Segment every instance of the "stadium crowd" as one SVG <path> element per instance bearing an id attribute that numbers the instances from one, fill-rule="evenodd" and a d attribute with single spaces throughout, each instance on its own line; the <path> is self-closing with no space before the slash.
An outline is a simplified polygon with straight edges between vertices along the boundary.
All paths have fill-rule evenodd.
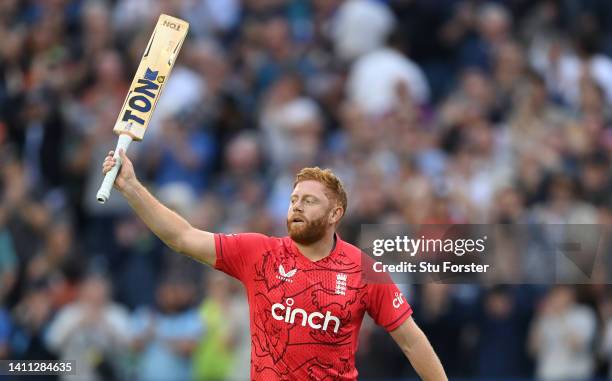
<path id="1" fill-rule="evenodd" d="M 349 196 L 348 212 L 339 229 L 344 240 L 357 243 L 362 223 L 423 223 L 518 224 L 533 221 L 554 224 L 612 224 L 612 2 L 605 0 L 380 0 L 2 0 L 0 10 L 0 359 L 77 359 L 82 379 L 243 380 L 248 377 L 250 346 L 246 302 L 237 283 L 165 248 L 145 227 L 116 192 L 104 207 L 95 201 L 103 157 L 117 143 L 112 128 L 155 21 L 161 12 L 189 20 L 191 30 L 144 140 L 129 147 L 138 175 L 157 196 L 199 228 L 217 232 L 253 231 L 284 236 L 285 218 L 294 173 L 303 166 L 331 167 L 345 183 Z M 481 379 L 585 380 L 612 377 L 612 296 L 607 285 L 560 286 L 530 285 L 424 284 L 406 290 L 417 321 L 426 332 L 451 378 Z M 389 336 L 370 321 L 363 327 L 358 358 L 361 379 L 415 377 L 408 363 Z"/>

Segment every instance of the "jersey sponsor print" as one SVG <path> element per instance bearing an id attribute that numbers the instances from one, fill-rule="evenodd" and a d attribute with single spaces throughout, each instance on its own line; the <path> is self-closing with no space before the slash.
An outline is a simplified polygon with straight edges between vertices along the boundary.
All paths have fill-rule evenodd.
<path id="1" fill-rule="evenodd" d="M 390 332 L 400 326 L 412 313 L 411 307 L 393 283 L 367 283 L 362 275 L 362 251 L 337 237 L 336 244 L 329 256 L 314 262 L 303 256 L 289 237 L 278 238 L 252 233 L 227 235 L 215 234 L 215 241 L 217 253 L 216 268 L 240 280 L 245 286 L 250 308 L 251 350 L 251 379 L 259 380 L 356 380 L 355 356 L 358 342 L 357 338 L 363 317 L 366 312 L 381 326 Z"/>

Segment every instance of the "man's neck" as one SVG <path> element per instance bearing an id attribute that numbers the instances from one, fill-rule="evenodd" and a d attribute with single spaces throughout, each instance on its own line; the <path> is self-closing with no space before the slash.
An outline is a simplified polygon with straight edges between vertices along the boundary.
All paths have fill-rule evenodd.
<path id="1" fill-rule="evenodd" d="M 303 255 L 307 258 L 312 261 L 317 261 L 322 259 L 328 256 L 332 251 L 337 243 L 335 233 L 332 231 L 331 233 L 327 234 L 320 240 L 312 244 L 306 245 L 300 244 L 294 241 L 295 245 Z"/>

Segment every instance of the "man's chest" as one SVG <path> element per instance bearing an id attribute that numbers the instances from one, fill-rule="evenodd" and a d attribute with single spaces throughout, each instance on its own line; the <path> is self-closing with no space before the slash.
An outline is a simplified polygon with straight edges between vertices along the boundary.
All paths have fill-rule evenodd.
<path id="1" fill-rule="evenodd" d="M 352 326 L 361 322 L 365 308 L 364 298 L 365 294 L 358 267 L 350 263 L 331 261 L 310 262 L 287 253 L 280 253 L 267 252 L 255 266 L 253 273 L 253 281 L 247 285 L 251 307 L 256 317 L 260 320 L 301 327 L 307 330 L 321 331 L 337 334 L 350 330 Z"/>

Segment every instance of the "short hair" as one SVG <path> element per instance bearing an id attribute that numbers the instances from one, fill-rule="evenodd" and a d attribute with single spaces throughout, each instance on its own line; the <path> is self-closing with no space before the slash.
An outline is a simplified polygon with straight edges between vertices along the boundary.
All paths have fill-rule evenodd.
<path id="1" fill-rule="evenodd" d="M 328 168 L 324 169 L 317 167 L 307 167 L 300 170 L 296 175 L 293 188 L 300 182 L 312 180 L 323 184 L 330 194 L 332 199 L 333 199 L 341 205 L 343 209 L 343 216 L 346 212 L 347 208 L 347 195 L 340 179 Z"/>

